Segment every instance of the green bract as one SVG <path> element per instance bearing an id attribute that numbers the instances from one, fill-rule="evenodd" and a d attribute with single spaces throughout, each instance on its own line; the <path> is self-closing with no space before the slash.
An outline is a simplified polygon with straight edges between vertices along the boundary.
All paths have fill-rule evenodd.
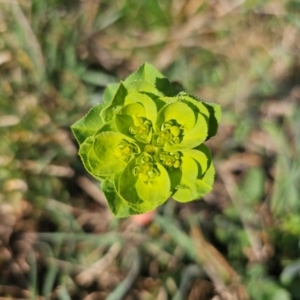
<path id="1" fill-rule="evenodd" d="M 218 124 L 221 115 L 220 106 L 214 103 L 200 101 L 194 97 L 184 92 L 177 93 L 173 91 L 171 83 L 151 65 L 143 64 L 140 68 L 121 83 L 108 86 L 104 94 L 104 101 L 90 110 L 87 115 L 72 126 L 73 133 L 80 145 L 79 154 L 85 167 L 93 176 L 101 181 L 101 187 L 107 199 L 109 207 L 117 217 L 124 217 L 149 211 L 164 203 L 167 199 L 171 197 L 180 202 L 186 202 L 199 198 L 211 190 L 214 178 L 214 170 L 209 150 L 203 143 L 216 134 Z"/>

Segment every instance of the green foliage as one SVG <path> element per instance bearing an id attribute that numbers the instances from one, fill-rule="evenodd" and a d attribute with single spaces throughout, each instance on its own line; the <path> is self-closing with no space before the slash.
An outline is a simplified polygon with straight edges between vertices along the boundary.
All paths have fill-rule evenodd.
<path id="1" fill-rule="evenodd" d="M 203 142 L 216 134 L 221 113 L 219 105 L 198 100 L 184 92 L 175 93 L 170 82 L 152 66 L 145 62 L 139 69 L 118 85 L 109 86 L 104 97 L 105 102 L 93 107 L 86 116 L 72 126 L 72 131 L 80 146 L 79 153 L 86 169 L 96 178 L 102 180 L 102 189 L 107 198 L 109 206 L 114 214 L 118 217 L 123 217 L 152 210 L 159 205 L 164 203 L 171 196 L 179 202 L 187 202 L 203 196 L 211 190 L 214 179 L 214 169 L 209 151 Z"/>
<path id="2" fill-rule="evenodd" d="M 250 278 L 248 284 L 249 293 L 252 299 L 259 300 L 270 300 L 277 299 L 288 300 L 292 299 L 290 293 L 283 288 L 274 280 L 270 278 L 266 278 L 261 266 L 253 266 L 249 271 Z"/>

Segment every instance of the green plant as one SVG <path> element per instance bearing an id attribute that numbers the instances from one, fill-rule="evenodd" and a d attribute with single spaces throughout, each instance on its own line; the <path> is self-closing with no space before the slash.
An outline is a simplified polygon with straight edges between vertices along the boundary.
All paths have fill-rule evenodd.
<path id="1" fill-rule="evenodd" d="M 90 110 L 88 114 L 72 126 L 73 133 L 80 145 L 79 154 L 86 169 L 96 178 L 102 181 L 101 187 L 107 198 L 109 207 L 117 217 L 123 217 L 152 210 L 163 203 L 171 196 L 179 202 L 187 202 L 202 196 L 211 190 L 214 179 L 214 169 L 209 151 L 203 142 L 216 134 L 221 112 L 218 104 L 201 101 L 185 92 L 175 92 L 170 82 L 152 66 L 144 63 L 139 69 L 128 77 L 125 81 L 118 84 L 109 85 L 104 94 L 104 101 Z"/>

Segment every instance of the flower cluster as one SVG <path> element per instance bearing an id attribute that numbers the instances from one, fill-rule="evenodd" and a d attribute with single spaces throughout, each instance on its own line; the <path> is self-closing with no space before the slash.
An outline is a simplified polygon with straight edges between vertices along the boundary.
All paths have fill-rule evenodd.
<path id="1" fill-rule="evenodd" d="M 218 104 L 201 101 L 184 92 L 175 92 L 171 83 L 151 65 L 144 64 L 122 83 L 108 86 L 104 94 L 104 101 L 90 110 L 88 114 L 72 126 L 73 133 L 80 145 L 79 154 L 85 167 L 93 176 L 101 181 L 101 187 L 107 199 L 109 207 L 117 217 L 123 217 L 152 210 L 166 201 L 170 197 L 180 202 L 186 202 L 199 198 L 211 190 L 214 178 L 214 169 L 209 151 L 203 142 L 216 134 L 221 112 Z"/>

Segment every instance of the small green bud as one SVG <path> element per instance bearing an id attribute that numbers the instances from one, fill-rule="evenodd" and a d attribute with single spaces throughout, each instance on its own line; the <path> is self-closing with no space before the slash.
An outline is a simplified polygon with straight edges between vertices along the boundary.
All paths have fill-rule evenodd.
<path id="1" fill-rule="evenodd" d="M 178 137 L 173 137 L 172 142 L 174 144 L 179 144 L 180 142 L 180 138 Z"/>
<path id="2" fill-rule="evenodd" d="M 144 148 L 144 151 L 149 154 L 153 154 L 152 155 L 156 153 L 156 150 L 154 146 L 148 144 L 148 146 L 147 144 Z"/>
<path id="3" fill-rule="evenodd" d="M 171 128 L 173 124 L 173 122 L 171 121 L 166 121 L 168 122 L 164 122 L 161 127 L 161 131 L 164 131 Z"/>
<path id="4" fill-rule="evenodd" d="M 171 126 L 170 130 L 171 134 L 175 137 L 178 137 L 179 136 L 181 131 L 179 127 L 177 126 Z"/>
<path id="5" fill-rule="evenodd" d="M 134 135 L 137 134 L 138 130 L 139 127 L 135 126 L 131 126 L 129 129 L 129 133 Z"/>
<path id="6" fill-rule="evenodd" d="M 121 158 L 125 161 L 128 161 L 132 155 L 139 153 L 137 152 L 139 151 L 137 146 L 136 145 L 125 140 L 121 140 L 118 144 L 114 151 L 115 155 L 119 158 Z"/>
<path id="7" fill-rule="evenodd" d="M 179 168 L 180 166 L 180 161 L 178 160 L 176 160 L 173 165 L 174 168 Z"/>

